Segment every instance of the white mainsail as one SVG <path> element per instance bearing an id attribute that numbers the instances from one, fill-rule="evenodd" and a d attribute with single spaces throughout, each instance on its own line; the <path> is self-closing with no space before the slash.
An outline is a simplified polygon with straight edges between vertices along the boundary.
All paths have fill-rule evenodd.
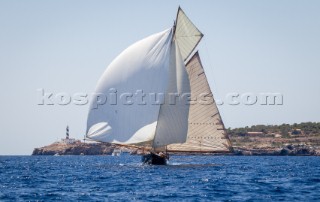
<path id="1" fill-rule="evenodd" d="M 191 103 L 190 107 L 188 125 L 188 130 L 187 141 L 182 144 L 176 144 L 168 145 L 167 149 L 170 151 L 185 152 L 229 152 L 232 146 L 229 139 L 227 135 L 219 112 L 215 102 L 208 82 L 203 68 L 201 62 L 198 52 L 196 52 L 189 61 L 186 66 L 190 81 L 191 89 L 191 97 L 194 103 Z"/>

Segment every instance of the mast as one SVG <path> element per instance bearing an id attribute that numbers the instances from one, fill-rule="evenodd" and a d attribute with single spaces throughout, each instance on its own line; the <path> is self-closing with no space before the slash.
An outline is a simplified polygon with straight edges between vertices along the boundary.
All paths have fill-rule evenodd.
<path id="1" fill-rule="evenodd" d="M 171 45 L 168 70 L 169 76 L 167 82 L 167 87 L 164 94 L 165 96 L 165 102 L 160 107 L 159 115 L 155 134 L 153 144 L 154 147 L 161 147 L 165 146 L 169 144 L 178 143 L 182 143 L 186 141 L 186 136 L 188 128 L 187 123 L 188 115 L 189 111 L 189 107 L 180 96 L 190 92 L 190 83 L 189 79 L 179 47 L 175 40 Z"/>
<path id="2" fill-rule="evenodd" d="M 173 29 L 173 38 L 171 42 L 171 49 L 169 71 L 168 87 L 165 95 L 169 95 L 171 93 L 176 93 L 180 96 L 190 92 L 190 83 L 188 74 L 184 63 L 200 41 L 203 35 L 185 14 L 179 6 Z M 154 148 L 161 147 L 174 143 L 182 143 L 186 141 L 188 126 L 188 115 L 190 106 L 186 105 L 186 101 L 179 97 L 174 105 L 170 105 L 170 99 L 167 99 L 164 104 L 160 106 L 155 136 L 152 144 Z"/>

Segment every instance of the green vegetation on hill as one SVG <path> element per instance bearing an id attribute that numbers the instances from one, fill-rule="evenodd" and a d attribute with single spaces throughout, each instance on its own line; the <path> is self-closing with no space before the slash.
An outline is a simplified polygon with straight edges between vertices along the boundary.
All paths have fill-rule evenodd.
<path id="1" fill-rule="evenodd" d="M 290 135 L 298 135 L 302 134 L 307 136 L 314 135 L 320 135 L 320 122 L 305 122 L 303 123 L 298 123 L 300 124 L 295 123 L 291 125 L 290 124 L 274 125 L 254 125 L 250 127 L 247 126 L 243 128 L 233 128 L 235 129 L 228 128 L 227 131 L 230 136 L 244 136 L 249 132 L 261 132 L 265 134 L 271 134 L 271 133 L 283 135 L 281 136 L 286 137 Z"/>

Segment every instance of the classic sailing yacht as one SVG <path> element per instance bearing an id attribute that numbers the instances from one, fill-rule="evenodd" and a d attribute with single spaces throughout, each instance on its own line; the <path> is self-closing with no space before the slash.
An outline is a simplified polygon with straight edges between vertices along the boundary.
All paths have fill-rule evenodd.
<path id="1" fill-rule="evenodd" d="M 151 152 L 143 157 L 143 162 L 150 164 L 166 164 L 167 159 L 166 150 L 177 152 L 225 152 L 230 151 L 231 145 L 227 135 L 208 83 L 197 52 L 192 55 L 203 35 L 188 18 L 180 7 L 173 27 L 145 38 L 135 43 L 126 49 L 111 62 L 98 82 L 90 107 L 87 123 L 87 137 L 96 141 L 107 142 L 122 145 L 132 145 L 145 148 Z"/>

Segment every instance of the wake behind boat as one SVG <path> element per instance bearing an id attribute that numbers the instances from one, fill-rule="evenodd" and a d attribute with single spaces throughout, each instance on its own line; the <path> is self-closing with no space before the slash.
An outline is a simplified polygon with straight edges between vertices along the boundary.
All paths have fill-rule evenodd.
<path id="1" fill-rule="evenodd" d="M 90 107 L 87 123 L 87 137 L 96 141 L 107 142 L 122 145 L 131 145 L 144 148 L 150 152 L 142 157 L 143 162 L 148 164 L 165 165 L 168 159 L 167 150 L 177 152 L 229 152 L 232 148 L 216 105 L 201 63 L 199 53 L 194 51 L 203 35 L 179 7 L 175 23 L 171 28 L 145 38 L 132 45 L 122 52 L 108 67 L 98 82 Z"/>

